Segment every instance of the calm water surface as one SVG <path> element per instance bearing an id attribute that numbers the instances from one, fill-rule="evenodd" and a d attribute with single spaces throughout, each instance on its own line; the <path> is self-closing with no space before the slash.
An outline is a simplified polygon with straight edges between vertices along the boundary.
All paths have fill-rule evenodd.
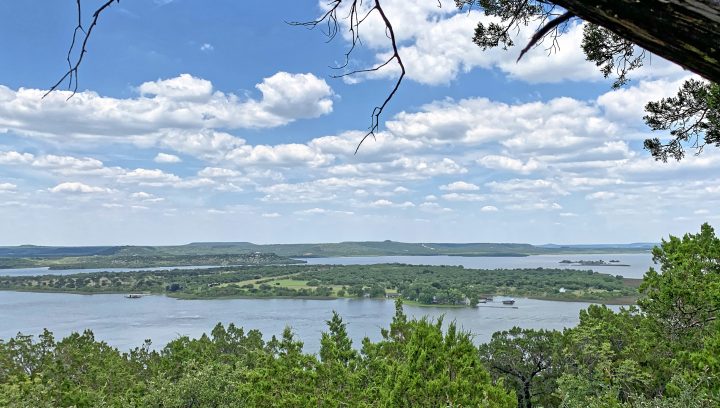
<path id="1" fill-rule="evenodd" d="M 630 254 L 587 254 L 565 255 L 535 255 L 524 257 L 473 257 L 451 256 L 388 256 L 364 257 L 298 258 L 310 264 L 337 264 L 342 265 L 390 263 L 401 263 L 419 265 L 461 265 L 468 268 L 484 269 L 515 268 L 553 268 L 589 270 L 632 278 L 642 278 L 644 273 L 653 265 L 650 252 Z M 115 272 L 123 272 L 147 270 L 190 269 L 212 268 L 217 266 L 177 266 L 173 267 L 139 268 L 72 269 L 64 270 L 51 270 L 43 268 L 0 269 L 0 276 L 66 275 L 80 273 L 86 273 L 106 271 Z M 626 264 L 630 266 L 570 266 L 559 262 L 566 259 L 574 261 L 583 260 L 603 260 L 607 262 L 611 260 L 619 260 L 621 264 Z"/>
<path id="2" fill-rule="evenodd" d="M 38 334 L 46 327 L 60 337 L 75 331 L 91 328 L 98 339 L 125 350 L 141 345 L 145 339 L 152 339 L 155 347 L 161 347 L 169 341 L 182 335 L 196 337 L 209 332 L 217 322 L 234 323 L 247 329 L 258 329 L 267 337 L 280 334 L 288 324 L 305 344 L 305 351 L 318 352 L 321 331 L 326 330 L 325 321 L 331 318 L 333 309 L 342 316 L 356 345 L 366 336 L 373 340 L 380 340 L 380 328 L 388 326 L 394 313 L 394 303 L 386 300 L 348 299 L 326 300 L 278 299 L 179 300 L 161 296 L 148 296 L 138 299 L 127 299 L 120 295 L 87 295 L 11 292 L 0 292 L 0 338 L 6 339 L 18 333 Z M 504 307 L 497 302 L 486 307 L 472 308 L 448 308 L 405 306 L 406 314 L 415 317 L 429 316 L 435 318 L 444 315 L 446 322 L 455 320 L 459 326 L 473 333 L 477 343 L 488 341 L 493 332 L 513 327 L 559 329 L 576 325 L 579 311 L 587 307 L 586 303 L 544 301 L 518 298 L 515 307 Z"/>
<path id="3" fill-rule="evenodd" d="M 308 258 L 301 258 L 309 264 L 334 264 L 349 265 L 354 264 L 401 263 L 417 265 L 461 265 L 467 268 L 481 269 L 545 268 L 592 270 L 603 273 L 622 276 L 628 278 L 642 278 L 644 274 L 653 263 L 651 253 L 619 254 L 586 254 L 564 255 L 535 255 L 524 257 L 473 257 L 451 256 L 394 256 L 360 257 Z M 565 259 L 573 261 L 583 260 L 588 261 L 603 260 L 607 262 L 611 260 L 619 260 L 621 264 L 625 264 L 630 266 L 573 266 L 559 263 Z"/>
<path id="4" fill-rule="evenodd" d="M 265 299 L 180 300 L 159 296 L 146 296 L 140 299 L 127 299 L 120 295 L 88 295 L 12 292 L 0 292 L 0 338 L 6 339 L 18 333 L 38 334 L 46 327 L 60 337 L 75 331 L 92 329 L 98 339 L 125 350 L 141 345 L 145 339 L 152 339 L 155 346 L 160 347 L 169 341 L 183 335 L 194 337 L 209 332 L 217 322 L 234 323 L 247 329 L 258 329 L 267 337 L 280 334 L 285 326 L 290 326 L 305 343 L 305 351 L 318 351 L 320 335 L 334 310 L 341 314 L 356 345 L 366 336 L 378 341 L 381 329 L 388 326 L 394 313 L 393 301 L 344 299 L 331 300 Z M 502 268 L 571 268 L 597 271 L 639 279 L 652 264 L 650 253 L 638 254 L 548 255 L 521 257 L 484 257 L 416 256 L 319 258 L 304 259 L 311 264 L 355 264 L 398 263 L 436 265 L 462 265 L 469 268 L 491 269 Z M 427 316 L 435 318 L 445 315 L 445 322 L 455 320 L 459 326 L 473 333 L 477 343 L 488 341 L 493 332 L 513 327 L 555 329 L 576 326 L 579 311 L 587 307 L 587 303 L 563 302 L 517 299 L 516 307 L 505 307 L 497 303 L 478 308 L 448 308 L 405 306 L 406 314 L 415 317 Z M 33 275 L 96 272 L 101 270 L 75 270 L 49 271 L 44 268 L 0 270 L 0 275 Z M 579 260 L 618 260 L 629 267 L 612 266 L 576 267 L 559 264 L 562 259 Z M 109 269 L 120 272 L 138 269 Z M 180 267 L 187 270 L 201 267 Z M 169 268 L 141 268 L 147 270 Z"/>
<path id="5" fill-rule="evenodd" d="M 158 267 L 132 268 L 111 268 L 91 269 L 65 269 L 51 270 L 47 267 L 22 268 L 0 269 L 0 276 L 30 276 L 53 275 L 68 275 L 80 273 L 109 272 L 124 272 L 147 271 L 173 270 L 176 269 L 185 270 L 209 268 L 222 267 L 220 266 L 206 265 L 208 266 L 180 266 Z"/>

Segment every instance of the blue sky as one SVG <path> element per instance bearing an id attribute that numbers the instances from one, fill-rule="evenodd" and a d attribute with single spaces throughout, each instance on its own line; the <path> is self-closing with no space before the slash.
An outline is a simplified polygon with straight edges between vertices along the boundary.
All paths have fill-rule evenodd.
<path id="1" fill-rule="evenodd" d="M 354 156 L 353 151 L 369 122 L 370 112 L 392 86 L 397 68 L 344 80 L 330 77 L 349 44 L 345 35 L 328 44 L 320 31 L 289 26 L 284 21 L 307 20 L 322 14 L 322 4 L 315 1 L 258 2 L 177 0 L 120 2 L 101 16 L 80 72 L 80 92 L 67 102 L 63 91 L 39 98 L 62 74 L 75 16 L 74 0 L 47 2 L 3 2 L 0 13 L 9 17 L 0 28 L 0 44 L 6 63 L 0 65 L 0 245 L 178 244 L 197 241 L 310 242 L 393 239 L 403 241 L 577 243 L 656 241 L 667 235 L 695 231 L 703 221 L 718 220 L 718 153 L 712 149 L 679 163 L 656 163 L 641 146 L 650 133 L 641 121 L 645 102 L 672 95 L 689 73 L 657 57 L 633 75 L 630 85 L 617 91 L 579 51 L 582 25 L 573 25 L 561 39 L 559 51 L 549 56 L 541 45 L 516 65 L 517 49 L 483 51 L 470 42 L 475 24 L 487 18 L 475 11 L 458 13 L 449 1 L 440 9 L 433 0 L 408 7 L 398 0 L 385 0 L 384 6 L 395 27 L 409 75 L 384 115 L 377 140 L 368 140 Z M 382 59 L 390 46 L 377 20 L 368 20 L 352 67 L 367 67 Z M 85 19 L 99 3 L 85 1 Z M 515 41 L 522 45 L 530 31 L 521 31 Z"/>

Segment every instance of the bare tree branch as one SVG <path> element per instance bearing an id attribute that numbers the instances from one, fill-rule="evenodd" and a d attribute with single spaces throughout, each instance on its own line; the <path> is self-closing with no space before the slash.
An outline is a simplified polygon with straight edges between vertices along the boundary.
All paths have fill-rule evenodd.
<path id="1" fill-rule="evenodd" d="M 375 138 L 375 133 L 379 127 L 379 118 L 386 106 L 395 95 L 406 73 L 404 65 L 399 53 L 393 28 L 391 24 L 380 5 L 379 0 L 375 0 L 375 7 L 379 13 L 385 24 L 392 45 L 393 51 L 392 55 L 385 64 L 389 63 L 393 59 L 395 59 L 400 67 L 401 73 L 396 82 L 392 90 L 381 105 L 374 108 L 371 120 L 371 125 L 367 134 L 362 138 L 355 151 L 355 155 L 364 141 L 371 135 Z"/>
<path id="2" fill-rule="evenodd" d="M 370 15 L 376 12 L 383 22 L 387 36 L 391 43 L 392 53 L 384 62 L 370 68 L 360 69 L 332 76 L 334 78 L 339 78 L 357 74 L 377 71 L 385 67 L 393 61 L 397 62 L 401 72 L 394 85 L 382 104 L 372 109 L 371 122 L 367 132 L 358 144 L 355 150 L 356 155 L 363 143 L 370 135 L 374 138 L 379 129 L 380 117 L 388 104 L 396 94 L 406 73 L 405 67 L 399 53 L 395 33 L 392 25 L 380 3 L 380 0 L 373 0 L 373 5 L 368 11 L 361 15 L 362 0 L 352 0 L 349 7 L 349 14 L 344 19 L 348 21 L 351 46 L 345 54 L 345 63 L 331 68 L 336 69 L 343 69 L 348 66 L 352 54 L 360 42 L 360 27 Z M 291 25 L 304 26 L 312 29 L 322 24 L 326 24 L 328 41 L 333 41 L 339 30 L 339 24 L 338 13 L 344 0 L 333 0 L 328 4 L 329 10 L 319 18 L 308 22 L 290 22 Z"/>
<path id="3" fill-rule="evenodd" d="M 78 85 L 78 70 L 83 60 L 84 56 L 87 51 L 87 45 L 93 30 L 97 24 L 100 15 L 114 2 L 119 2 L 119 0 L 106 0 L 93 14 L 91 24 L 87 30 L 83 27 L 81 9 L 81 0 L 76 0 L 77 14 L 77 24 L 73 32 L 71 43 L 67 55 L 68 69 L 65 73 L 43 96 L 44 98 L 55 90 L 66 80 L 68 80 L 68 89 L 72 89 L 72 94 L 67 98 L 68 100 L 77 93 Z M 72 54 L 76 46 L 79 32 L 82 32 L 84 36 L 82 40 L 80 51 L 75 62 L 72 62 Z"/>
<path id="4" fill-rule="evenodd" d="M 532 37 L 526 46 L 522 50 L 519 56 L 515 62 L 519 62 L 520 60 L 526 53 L 528 51 L 548 34 L 552 30 L 557 29 L 558 26 L 574 17 L 574 14 L 570 12 L 567 12 L 552 20 L 537 31 Z"/>

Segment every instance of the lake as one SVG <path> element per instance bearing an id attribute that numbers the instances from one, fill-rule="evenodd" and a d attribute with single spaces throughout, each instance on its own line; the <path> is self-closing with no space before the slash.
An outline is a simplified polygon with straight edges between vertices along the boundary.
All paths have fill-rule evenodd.
<path id="1" fill-rule="evenodd" d="M 474 257 L 452 256 L 394 256 L 360 257 L 308 258 L 297 258 L 305 261 L 309 264 L 335 264 L 346 265 L 357 264 L 402 263 L 416 265 L 461 265 L 467 268 L 480 269 L 503 269 L 548 268 L 590 270 L 615 275 L 620 275 L 627 278 L 636 278 L 641 279 L 649 267 L 653 265 L 651 253 L 612 254 L 585 254 L 563 255 L 534 255 L 523 257 Z M 586 260 L 584 261 L 603 260 L 607 262 L 611 260 L 618 260 L 620 264 L 626 264 L 630 266 L 575 266 L 559 263 L 565 259 L 573 261 Z"/>
<path id="2" fill-rule="evenodd" d="M 217 322 L 234 323 L 247 329 L 258 329 L 267 337 L 280 334 L 286 325 L 290 326 L 305 343 L 305 351 L 318 351 L 320 336 L 334 309 L 348 324 L 348 331 L 357 347 L 364 336 L 379 340 L 381 328 L 387 327 L 394 313 L 393 301 L 361 299 L 312 300 L 296 299 L 247 299 L 179 300 L 162 296 L 146 296 L 139 299 L 127 299 L 122 295 L 83 295 L 0 291 L 0 338 L 6 339 L 20 332 L 37 335 L 46 327 L 61 337 L 78 330 L 92 329 L 96 337 L 124 350 L 139 346 L 149 337 L 157 348 L 180 335 L 196 337 L 211 330 Z M 505 268 L 561 268 L 590 270 L 633 278 L 641 278 L 652 262 L 650 253 L 636 254 L 602 254 L 544 255 L 521 257 L 394 256 L 378 257 L 310 258 L 304 260 L 311 264 L 353 264 L 398 263 L 436 265 L 462 265 L 468 268 L 492 269 Z M 446 322 L 454 320 L 465 329 L 473 333 L 477 343 L 488 341 L 493 332 L 513 327 L 555 329 L 576 326 L 579 311 L 587 307 L 587 303 L 517 299 L 516 307 L 505 307 L 496 302 L 477 308 L 450 308 L 405 306 L 406 314 L 415 317 L 429 316 L 435 318 L 444 315 Z M 66 270 L 50 271 L 44 268 L 0 270 L 0 275 L 63 274 L 96 272 L 101 270 Z M 562 260 L 616 260 L 631 266 L 570 266 L 558 263 Z M 139 269 L 117 268 L 109 270 L 122 272 Z M 141 268 L 146 270 L 167 268 Z M 181 269 L 201 268 L 190 266 Z"/>
<path id="3" fill-rule="evenodd" d="M 139 299 L 127 299 L 122 295 L 82 295 L 50 293 L 0 292 L 0 338 L 7 339 L 19 332 L 38 335 L 46 327 L 59 337 L 89 328 L 93 330 L 97 338 L 123 350 L 140 346 L 146 338 L 152 339 L 155 347 L 161 347 L 169 341 L 182 335 L 196 337 L 209 332 L 217 322 L 234 323 L 247 329 L 258 329 L 267 337 L 280 334 L 288 324 L 305 344 L 305 352 L 318 352 L 321 331 L 326 330 L 325 321 L 330 319 L 333 310 L 337 311 L 347 324 L 348 332 L 357 348 L 365 335 L 374 340 L 380 339 L 380 329 L 388 326 L 394 313 L 394 302 L 387 300 L 353 299 L 319 300 L 287 299 L 247 299 L 181 300 L 160 296 L 146 296 Z M 579 311 L 587 307 L 588 303 L 544 301 L 520 298 L 513 307 L 502 306 L 499 301 L 477 308 L 450 308 L 405 306 L 406 314 L 415 317 L 428 316 L 434 318 L 445 315 L 445 322 L 454 320 L 464 329 L 473 333 L 476 344 L 488 341 L 493 332 L 517 326 L 528 328 L 560 329 L 577 325 Z"/>
<path id="4" fill-rule="evenodd" d="M 80 273 L 109 272 L 122 272 L 145 271 L 156 271 L 178 269 L 188 270 L 189 269 L 197 269 L 221 267 L 222 266 L 207 265 L 202 266 L 181 266 L 159 267 L 131 268 L 124 268 L 72 269 L 63 269 L 51 270 L 47 267 L 20 268 L 0 269 L 0 276 L 29 276 L 52 275 L 68 275 Z"/>
<path id="5" fill-rule="evenodd" d="M 653 263 L 651 253 L 618 254 L 586 254 L 564 255 L 533 255 L 525 257 L 474 257 L 452 256 L 393 256 L 359 257 L 303 258 L 297 258 L 305 261 L 309 264 L 338 264 L 343 265 L 360 264 L 401 263 L 417 265 L 461 265 L 467 268 L 486 269 L 543 268 L 593 270 L 599 272 L 631 278 L 642 278 L 644 274 Z M 174 267 L 134 268 L 79 269 L 53 270 L 42 268 L 0 269 L 0 276 L 63 275 L 106 271 L 121 272 L 148 270 L 191 269 L 210 268 L 216 266 L 178 266 Z M 630 266 L 575 266 L 559 263 L 566 259 L 574 261 L 583 260 L 603 260 L 607 262 L 611 260 L 619 260 L 621 264 L 626 264 Z"/>

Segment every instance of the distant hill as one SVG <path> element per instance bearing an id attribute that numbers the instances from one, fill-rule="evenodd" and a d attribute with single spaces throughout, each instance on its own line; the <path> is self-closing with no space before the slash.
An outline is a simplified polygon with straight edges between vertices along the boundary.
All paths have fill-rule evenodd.
<path id="1" fill-rule="evenodd" d="M 113 255 L 124 247 L 114 246 L 103 246 L 71 247 L 40 246 L 29 245 L 0 247 L 0 257 L 24 258 L 29 257 L 57 257 L 80 256 L 105 255 Z"/>

